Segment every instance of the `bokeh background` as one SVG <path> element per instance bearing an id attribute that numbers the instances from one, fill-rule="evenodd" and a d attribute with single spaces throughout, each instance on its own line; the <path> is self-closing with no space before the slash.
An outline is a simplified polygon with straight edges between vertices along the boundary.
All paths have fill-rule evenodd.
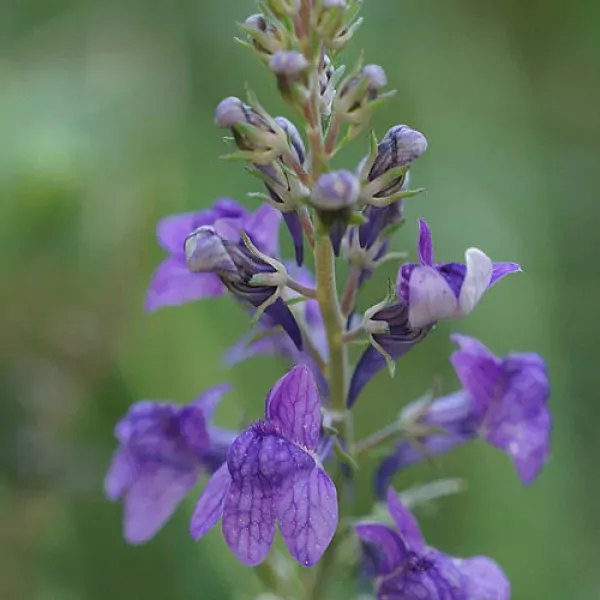
<path id="1" fill-rule="evenodd" d="M 193 496 L 155 540 L 140 548 L 127 547 L 120 534 L 121 508 L 105 501 L 100 487 L 114 444 L 112 426 L 131 404 L 142 397 L 187 401 L 212 384 L 230 379 L 236 387 L 219 409 L 218 421 L 229 426 L 259 415 L 266 392 L 287 364 L 259 357 L 228 372 L 221 362 L 221 353 L 249 328 L 245 316 L 231 301 L 197 303 L 148 315 L 142 310 L 146 285 L 162 254 L 155 241 L 155 222 L 166 214 L 205 207 L 220 195 L 241 199 L 258 188 L 239 165 L 218 161 L 225 148 L 211 118 L 216 103 L 226 95 L 241 95 L 248 80 L 271 110 L 286 113 L 267 71 L 232 41 L 235 20 L 242 20 L 255 9 L 249 0 L 2 0 L 0 40 L 0 599 L 14 600 L 248 599 L 261 589 L 255 574 L 234 562 L 217 531 L 195 545 L 186 532 Z M 598 365 L 598 251 L 600 136 L 600 8 L 596 1 L 522 0 L 366 0 L 365 23 L 347 60 L 364 47 L 368 61 L 383 64 L 399 94 L 376 115 L 375 128 L 381 136 L 390 125 L 405 122 L 426 133 L 431 148 L 413 170 L 414 182 L 429 191 L 408 203 L 408 223 L 397 240 L 397 250 L 414 248 L 417 216 L 427 218 L 433 230 L 439 257 L 458 260 L 467 246 L 481 246 L 496 260 L 518 260 L 526 271 L 494 288 L 470 318 L 444 324 L 400 364 L 395 382 L 382 373 L 367 389 L 369 400 L 357 404 L 357 424 L 362 435 L 389 421 L 402 404 L 420 395 L 440 375 L 444 393 L 458 386 L 448 362 L 451 330 L 476 335 L 497 352 L 537 350 L 547 358 L 553 383 L 551 403 L 555 418 L 552 460 L 531 488 L 522 488 L 507 457 L 479 442 L 441 459 L 438 468 L 422 465 L 396 478 L 398 489 L 444 475 L 467 478 L 467 491 L 438 503 L 438 510 L 421 516 L 429 542 L 455 555 L 489 554 L 501 563 L 514 583 L 514 599 L 600 599 L 600 511 Z M 363 307 L 381 299 L 393 267 L 373 278 L 361 299 Z M 371 462 L 359 471 L 356 506 L 369 511 Z M 350 166 L 358 161 L 365 145 L 358 143 L 343 156 Z"/>

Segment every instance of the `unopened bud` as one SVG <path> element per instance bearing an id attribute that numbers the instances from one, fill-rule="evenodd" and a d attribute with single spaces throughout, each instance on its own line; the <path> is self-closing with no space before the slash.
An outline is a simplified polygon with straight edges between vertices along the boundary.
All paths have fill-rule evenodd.
<path id="1" fill-rule="evenodd" d="M 275 122 L 283 129 L 287 136 L 289 144 L 293 151 L 298 161 L 302 165 L 304 165 L 306 160 L 306 149 L 302 138 L 297 128 L 291 121 L 284 117 L 278 116 L 280 117 L 275 117 Z"/>
<path id="2" fill-rule="evenodd" d="M 276 16 L 281 17 L 286 15 L 290 16 L 294 16 L 298 13 L 300 8 L 301 0 L 265 0 L 268 7 Z"/>
<path id="3" fill-rule="evenodd" d="M 358 178 L 352 172 L 345 170 L 338 170 L 322 175 L 315 184 L 311 197 L 311 204 L 321 211 L 336 211 L 353 207 L 357 202 L 360 195 L 361 186 Z"/>
<path id="4" fill-rule="evenodd" d="M 241 122 L 247 121 L 246 108 L 243 102 L 238 97 L 228 97 L 220 102 L 215 112 L 215 122 L 219 127 L 230 128 Z"/>
<path id="5" fill-rule="evenodd" d="M 212 226 L 202 226 L 194 231 L 186 238 L 184 247 L 188 269 L 193 272 L 215 272 L 219 273 L 226 272 L 235 272 L 236 268 L 228 253 L 224 242 L 222 238 Z"/>
<path id="6" fill-rule="evenodd" d="M 285 32 L 273 24 L 268 22 L 264 15 L 259 14 L 249 16 L 244 23 L 244 29 L 251 38 L 256 49 L 263 54 L 272 55 L 285 48 Z"/>
<path id="7" fill-rule="evenodd" d="M 373 64 L 364 67 L 362 71 L 362 75 L 367 81 L 367 89 L 371 94 L 376 96 L 376 93 L 381 89 L 387 85 L 387 77 L 385 72 L 381 66 Z"/>

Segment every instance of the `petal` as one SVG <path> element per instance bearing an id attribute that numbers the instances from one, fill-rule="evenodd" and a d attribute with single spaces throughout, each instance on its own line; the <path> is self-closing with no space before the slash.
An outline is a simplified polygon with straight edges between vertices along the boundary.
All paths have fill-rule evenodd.
<path id="1" fill-rule="evenodd" d="M 204 536 L 218 521 L 222 517 L 225 500 L 231 481 L 231 477 L 226 463 L 224 463 L 214 474 L 208 482 L 202 493 L 195 507 L 190 526 L 190 532 L 193 539 L 197 540 Z"/>
<path id="2" fill-rule="evenodd" d="M 207 420 L 201 407 L 197 405 L 191 404 L 182 408 L 178 416 L 179 433 L 182 438 L 184 443 L 193 451 L 196 456 L 200 457 L 208 452 L 209 448 L 209 438 L 207 428 Z"/>
<path id="3" fill-rule="evenodd" d="M 276 258 L 279 253 L 279 235 L 278 233 L 281 220 L 281 212 L 267 204 L 263 204 L 257 211 L 250 215 L 245 224 L 244 229 L 247 234 L 259 250 L 268 256 Z"/>
<path id="4" fill-rule="evenodd" d="M 296 211 L 283 213 L 283 218 L 285 222 L 292 239 L 295 252 L 296 264 L 300 267 L 303 263 L 304 252 L 303 241 L 303 230 L 300 218 Z"/>
<path id="5" fill-rule="evenodd" d="M 138 477 L 128 491 L 125 497 L 124 508 L 124 532 L 126 540 L 132 544 L 141 544 L 152 538 L 165 523 L 198 480 L 199 473 L 196 469 L 189 471 L 181 471 L 165 467 L 159 467 L 153 472 L 147 473 Z"/>
<path id="6" fill-rule="evenodd" d="M 408 560 L 409 553 L 405 543 L 398 535 L 395 531 L 381 524 L 369 523 L 356 525 L 356 532 L 368 548 L 368 557 L 372 560 L 374 568 L 374 575 L 379 576 L 387 576 Z"/>
<path id="7" fill-rule="evenodd" d="M 136 471 L 136 466 L 133 458 L 126 450 L 119 449 L 114 454 L 107 474 L 104 481 L 104 488 L 105 494 L 109 500 L 114 501 L 118 500 L 125 492 L 135 479 Z"/>
<path id="8" fill-rule="evenodd" d="M 186 237 L 195 229 L 195 213 L 191 212 L 168 216 L 157 223 L 157 238 L 159 243 L 167 252 L 180 257 L 184 256 L 184 245 Z"/>
<path id="9" fill-rule="evenodd" d="M 461 351 L 466 352 L 484 357 L 486 356 L 495 357 L 495 355 L 481 342 L 474 338 L 460 334 L 451 334 L 450 339 L 458 345 Z"/>
<path id="10" fill-rule="evenodd" d="M 489 286 L 492 278 L 493 266 L 491 259 L 479 249 L 475 248 L 469 248 L 465 254 L 467 271 L 460 292 L 458 300 L 460 313 L 462 316 L 469 314 L 475 307 Z"/>
<path id="11" fill-rule="evenodd" d="M 520 266 L 516 263 L 506 262 L 501 263 L 494 263 L 492 275 L 489 287 L 491 287 L 498 281 L 507 275 L 512 273 L 521 272 L 522 270 Z"/>
<path id="12" fill-rule="evenodd" d="M 280 297 L 275 302 L 266 308 L 265 313 L 267 315 L 273 320 L 273 322 L 282 327 L 290 337 L 298 350 L 303 350 L 303 343 L 302 334 L 294 316 L 290 309 Z"/>
<path id="13" fill-rule="evenodd" d="M 193 405 L 200 407 L 203 411 L 204 417 L 207 422 L 212 421 L 214 413 L 224 394 L 231 391 L 231 385 L 226 383 L 218 385 L 206 391 L 193 401 Z"/>
<path id="14" fill-rule="evenodd" d="M 190 273 L 184 261 L 176 258 L 169 258 L 162 262 L 153 275 L 146 297 L 146 311 L 151 312 L 165 306 L 176 306 L 199 299 L 219 296 L 225 293 L 225 288 L 218 277 L 210 273 Z"/>
<path id="15" fill-rule="evenodd" d="M 310 450 L 315 451 L 319 442 L 322 419 L 320 398 L 316 383 L 310 369 L 303 364 L 292 369 L 278 381 L 269 393 L 266 400 L 265 413 L 266 420 L 279 427 L 283 436 L 292 441 Z"/>
<path id="16" fill-rule="evenodd" d="M 495 562 L 488 558 L 483 556 L 476 557 L 464 560 L 458 559 L 453 559 L 453 563 L 461 573 L 463 577 L 463 585 L 465 589 L 467 600 L 510 600 L 511 588 L 510 583 L 500 568 Z"/>
<path id="17" fill-rule="evenodd" d="M 325 471 L 317 467 L 309 473 L 301 472 L 294 477 L 293 481 L 278 498 L 275 508 L 282 536 L 290 553 L 298 563 L 304 566 L 311 566 L 318 562 L 329 545 L 336 531 L 338 520 L 338 508 L 336 487 Z"/>
<path id="18" fill-rule="evenodd" d="M 394 489 L 390 486 L 387 493 L 387 503 L 389 512 L 397 528 L 398 532 L 411 551 L 421 553 L 425 547 L 425 541 L 421 533 L 418 523 L 408 509 L 403 505 Z"/>
<path id="19" fill-rule="evenodd" d="M 484 352 L 479 350 L 472 352 L 456 351 L 451 356 L 451 362 L 464 388 L 472 399 L 474 404 L 473 409 L 479 421 L 483 421 L 491 405 L 501 392 L 502 376 L 501 361 L 487 350 Z"/>
<path id="20" fill-rule="evenodd" d="M 421 219 L 419 221 L 419 230 L 418 253 L 420 264 L 431 266 L 434 264 L 434 254 L 431 233 L 427 223 Z"/>
<path id="21" fill-rule="evenodd" d="M 419 329 L 434 323 L 440 319 L 455 316 L 458 310 L 458 300 L 448 282 L 435 268 L 427 266 L 417 267 L 412 270 L 408 284 L 409 324 L 415 329 Z"/>
<path id="22" fill-rule="evenodd" d="M 252 332 L 242 338 L 227 350 L 224 357 L 224 361 L 227 366 L 234 366 L 250 358 L 257 356 L 276 356 L 282 354 L 285 347 L 286 342 L 290 343 L 289 338 L 285 335 L 278 334 L 268 335 L 256 340 L 256 333 Z"/>

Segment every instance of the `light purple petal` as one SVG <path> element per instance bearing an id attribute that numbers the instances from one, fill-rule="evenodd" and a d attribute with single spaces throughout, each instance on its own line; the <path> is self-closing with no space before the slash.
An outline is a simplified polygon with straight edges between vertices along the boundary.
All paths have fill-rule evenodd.
<path id="1" fill-rule="evenodd" d="M 389 512 L 397 528 L 398 532 L 411 551 L 421 553 L 425 547 L 425 541 L 421 533 L 418 523 L 408 509 L 403 505 L 394 489 L 390 487 L 387 494 L 387 503 Z"/>
<path id="2" fill-rule="evenodd" d="M 253 242 L 259 250 L 268 256 L 276 258 L 279 254 L 279 228 L 282 217 L 280 211 L 267 204 L 263 204 L 260 208 L 249 217 L 245 224 L 244 229 Z"/>
<path id="3" fill-rule="evenodd" d="M 465 591 L 467 600 L 510 600 L 511 592 L 511 588 L 510 583 L 500 568 L 495 562 L 488 558 L 483 556 L 476 557 L 464 560 L 458 559 L 453 559 L 453 562 L 463 576 L 463 584 Z"/>
<path id="4" fill-rule="evenodd" d="M 441 319 L 456 316 L 458 312 L 458 300 L 448 282 L 434 267 L 424 266 L 417 266 L 412 271 L 408 284 L 409 321 L 412 328 L 417 329 L 423 328 Z"/>
<path id="5" fill-rule="evenodd" d="M 256 336 L 256 332 L 252 332 L 242 338 L 227 350 L 224 357 L 224 361 L 227 366 L 234 366 L 250 358 L 258 356 L 276 356 L 282 353 L 282 349 L 286 345 L 284 340 L 288 340 L 287 336 L 282 335 L 278 333 L 272 335 L 268 335 L 257 340 L 252 341 Z"/>
<path id="6" fill-rule="evenodd" d="M 458 300 L 460 315 L 463 316 L 470 314 L 476 306 L 489 286 L 491 281 L 493 269 L 493 264 L 490 258 L 480 250 L 476 248 L 470 248 L 465 252 L 466 272 L 460 291 Z"/>
<path id="7" fill-rule="evenodd" d="M 296 475 L 291 486 L 287 486 L 277 500 L 276 511 L 281 533 L 287 548 L 298 563 L 304 566 L 311 566 L 318 562 L 334 536 L 338 521 L 338 510 L 337 495 L 335 486 L 325 471 L 317 467 L 308 474 L 301 472 Z"/>
<path id="8" fill-rule="evenodd" d="M 107 474 L 104 481 L 104 490 L 108 500 L 115 501 L 119 499 L 133 482 L 136 474 L 136 468 L 134 459 L 124 449 L 119 449 L 114 454 Z"/>
<path id="9" fill-rule="evenodd" d="M 138 476 L 126 494 L 124 505 L 124 534 L 127 541 L 132 544 L 141 544 L 152 538 L 171 516 L 179 504 L 197 482 L 199 474 L 197 470 L 187 471 L 180 471 L 166 467 L 160 467 L 155 471 Z"/>
<path id="10" fill-rule="evenodd" d="M 420 219 L 419 222 L 419 230 L 418 253 L 420 263 L 423 265 L 433 266 L 434 262 L 434 255 L 432 239 L 430 230 L 426 222 Z"/>
<path id="11" fill-rule="evenodd" d="M 219 296 L 225 293 L 225 288 L 218 276 L 211 273 L 191 273 L 186 266 L 185 261 L 177 258 L 168 258 L 159 265 L 152 278 L 146 297 L 146 310 L 152 312 L 164 306 L 176 306 L 199 299 Z"/>
<path id="12" fill-rule="evenodd" d="M 483 421 L 489 408 L 502 391 L 502 380 L 501 361 L 487 350 L 484 352 L 471 352 L 459 351 L 452 353 L 451 362 L 464 388 L 472 398 L 474 411 L 480 421 Z"/>
<path id="13" fill-rule="evenodd" d="M 202 409 L 206 422 L 213 421 L 214 413 L 224 394 L 228 393 L 231 389 L 231 384 L 220 384 L 206 391 L 193 401 L 193 405 L 198 406 Z"/>
<path id="14" fill-rule="evenodd" d="M 375 575 L 380 576 L 387 576 L 408 560 L 409 553 L 405 543 L 398 535 L 395 531 L 384 525 L 376 523 L 364 523 L 356 526 L 356 531 L 362 541 L 366 543 L 371 550 L 368 555 L 374 563 Z"/>
<path id="15" fill-rule="evenodd" d="M 226 463 L 224 463 L 214 474 L 208 482 L 202 493 L 195 507 L 190 526 L 190 532 L 193 539 L 197 540 L 204 536 L 218 521 L 222 517 L 225 500 L 227 495 L 231 481 L 231 477 Z"/>
<path id="16" fill-rule="evenodd" d="M 185 444 L 193 451 L 196 456 L 201 456 L 209 451 L 209 438 L 207 428 L 207 420 L 201 407 L 197 405 L 191 404 L 182 408 L 178 416 L 179 434 L 182 438 Z"/>
<path id="17" fill-rule="evenodd" d="M 157 225 L 157 238 L 160 245 L 168 252 L 174 255 L 184 257 L 184 243 L 186 238 L 195 228 L 195 212 L 178 214 L 169 216 L 159 221 Z"/>
<path id="18" fill-rule="evenodd" d="M 520 266 L 516 263 L 506 262 L 500 263 L 494 263 L 492 275 L 489 287 L 491 287 L 498 281 L 507 275 L 512 273 L 521 272 L 522 270 Z"/>
<path id="19" fill-rule="evenodd" d="M 460 334 L 451 334 L 450 339 L 458 345 L 461 351 L 482 356 L 495 357 L 495 356 L 483 343 L 472 337 Z"/>
<path id="20" fill-rule="evenodd" d="M 295 367 L 279 380 L 268 394 L 265 409 L 265 414 L 267 421 L 276 424 L 286 438 L 310 450 L 315 451 L 319 441 L 322 418 L 319 394 L 315 380 L 309 368 L 304 365 Z"/>

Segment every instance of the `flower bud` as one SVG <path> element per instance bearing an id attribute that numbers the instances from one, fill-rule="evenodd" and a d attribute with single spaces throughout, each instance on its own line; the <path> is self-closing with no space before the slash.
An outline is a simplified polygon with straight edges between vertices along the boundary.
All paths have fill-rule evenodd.
<path id="1" fill-rule="evenodd" d="M 272 55 L 285 48 L 285 33 L 275 25 L 267 21 L 267 19 L 261 13 L 252 15 L 245 20 L 243 29 L 250 37 L 254 46 L 261 54 Z"/>
<path id="2" fill-rule="evenodd" d="M 287 136 L 289 144 L 295 155 L 299 163 L 304 167 L 306 160 L 306 149 L 302 138 L 298 130 L 294 124 L 286 118 L 281 116 L 275 117 L 275 121 L 283 130 Z"/>
<path id="3" fill-rule="evenodd" d="M 335 70 L 328 55 L 324 55 L 322 64 L 320 67 L 320 90 L 319 105 L 320 111 L 323 117 L 329 117 L 331 113 L 333 101 L 335 97 L 336 92 L 334 84 L 334 80 Z"/>
<path id="4" fill-rule="evenodd" d="M 266 5 L 276 16 L 281 17 L 288 15 L 289 16 L 294 16 L 298 13 L 300 8 L 301 0 L 266 0 Z"/>
<path id="5" fill-rule="evenodd" d="M 220 102 L 215 112 L 215 122 L 219 127 L 226 128 L 231 128 L 240 123 L 247 122 L 247 107 L 238 97 L 228 97 Z"/>
<path id="6" fill-rule="evenodd" d="M 269 63 L 270 69 L 274 72 L 277 77 L 278 88 L 286 101 L 294 102 L 294 98 L 292 86 L 302 80 L 303 74 L 306 70 L 308 66 L 308 62 L 302 53 L 295 51 L 280 51 L 272 56 Z"/>
<path id="7" fill-rule="evenodd" d="M 316 182 L 311 195 L 310 202 L 317 212 L 322 223 L 328 230 L 335 254 L 339 255 L 342 239 L 345 233 L 351 216 L 360 196 L 361 187 L 360 182 L 354 173 L 344 170 L 340 170 L 324 174 Z"/>

